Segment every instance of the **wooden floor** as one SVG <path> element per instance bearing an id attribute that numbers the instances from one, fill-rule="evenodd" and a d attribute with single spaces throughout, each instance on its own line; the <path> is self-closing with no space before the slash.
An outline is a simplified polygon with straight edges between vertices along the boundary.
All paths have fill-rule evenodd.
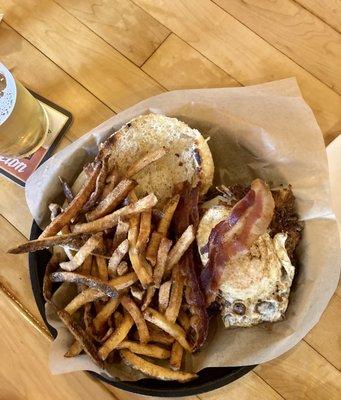
<path id="1" fill-rule="evenodd" d="M 4 19 L 0 26 L 0 58 L 24 84 L 47 98 L 71 111 L 74 117 L 74 123 L 58 147 L 65 146 L 112 115 L 149 96 L 171 89 L 248 85 L 293 76 L 297 78 L 304 97 L 313 110 L 327 143 L 341 132 L 341 0 L 335 0 L 132 0 L 0 0 L 0 13 L 4 12 Z M 36 308 L 30 287 L 26 256 L 8 256 L 5 251 L 29 235 L 31 221 L 22 189 L 0 177 L 1 264 L 0 269 L 0 400 L 33 399 L 140 399 L 144 398 L 118 390 L 93 380 L 83 373 L 51 377 L 48 367 L 49 336 Z M 192 398 L 205 400 L 292 399 L 336 400 L 341 398 L 341 318 L 341 291 L 340 286 L 318 325 L 292 350 L 278 359 L 258 367 L 252 372 L 227 387 Z"/>

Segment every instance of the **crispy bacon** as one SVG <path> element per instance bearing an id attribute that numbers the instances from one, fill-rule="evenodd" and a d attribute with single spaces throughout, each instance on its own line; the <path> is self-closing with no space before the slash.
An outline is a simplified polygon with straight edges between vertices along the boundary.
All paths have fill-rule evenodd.
<path id="1" fill-rule="evenodd" d="M 205 299 L 204 295 L 200 287 L 199 279 L 201 267 L 200 259 L 196 247 L 193 243 L 186 252 L 179 262 L 180 270 L 184 277 L 185 281 L 185 299 L 191 314 L 190 325 L 194 334 L 194 339 L 193 348 L 198 349 L 202 346 L 206 339 L 208 331 L 208 316 L 206 308 Z M 195 230 L 199 223 L 198 201 L 199 191 L 198 187 L 192 189 L 190 185 L 186 184 L 183 189 L 177 208 L 174 215 L 174 228 L 176 236 L 179 237 L 189 225 L 193 224 Z"/>
<path id="2" fill-rule="evenodd" d="M 259 179 L 257 179 L 252 182 L 250 189 L 244 197 L 233 207 L 229 217 L 222 221 L 213 228 L 209 237 L 208 246 L 209 260 L 202 271 L 200 279 L 201 285 L 205 292 L 207 305 L 210 305 L 216 298 L 221 277 L 227 262 L 241 254 L 247 252 L 251 245 L 260 235 L 264 234 L 272 219 L 274 211 L 274 201 L 271 192 L 266 183 Z"/>

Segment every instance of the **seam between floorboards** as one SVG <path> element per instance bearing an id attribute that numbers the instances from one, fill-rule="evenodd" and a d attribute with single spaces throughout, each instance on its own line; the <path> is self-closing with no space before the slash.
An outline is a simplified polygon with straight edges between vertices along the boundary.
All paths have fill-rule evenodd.
<path id="1" fill-rule="evenodd" d="M 146 63 L 159 49 L 167 40 L 173 33 L 171 30 L 169 33 L 155 49 L 147 58 L 139 67 L 144 72 L 146 73 L 147 72 L 143 70 L 143 67 Z M 168 90 L 167 88 L 164 89 Z M 148 15 L 150 15 L 149 13 Z"/>
<path id="2" fill-rule="evenodd" d="M 307 73 L 326 86 L 338 95 L 341 96 L 341 92 L 336 91 L 335 88 L 323 81 L 313 73 L 307 69 L 306 68 L 279 49 L 273 44 L 263 37 L 240 20 L 235 16 L 220 6 L 219 4 L 215 3 L 215 0 L 209 0 L 209 1 L 220 9 L 227 14 L 233 18 L 237 21 L 242 25 L 252 32 L 261 39 L 276 50 L 294 63 L 301 68 Z"/>

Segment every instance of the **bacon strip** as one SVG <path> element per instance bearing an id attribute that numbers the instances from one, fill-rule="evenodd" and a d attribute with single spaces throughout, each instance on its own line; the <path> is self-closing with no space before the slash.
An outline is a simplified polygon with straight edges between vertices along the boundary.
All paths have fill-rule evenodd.
<path id="1" fill-rule="evenodd" d="M 199 279 L 201 267 L 200 259 L 196 247 L 193 242 L 179 262 L 179 268 L 185 280 L 185 299 L 191 314 L 190 325 L 194 334 L 194 338 L 193 349 L 199 349 L 203 344 L 207 338 L 208 330 L 208 316 L 206 308 L 205 299 L 204 295 L 200 287 Z M 178 238 L 185 230 L 188 226 L 192 224 L 196 230 L 199 223 L 198 201 L 199 191 L 198 187 L 192 189 L 188 183 L 184 188 L 173 219 L 175 232 Z"/>
<path id="2" fill-rule="evenodd" d="M 209 237 L 208 246 L 209 260 L 202 272 L 200 277 L 201 285 L 205 292 L 207 306 L 215 300 L 217 295 L 221 277 L 227 262 L 241 254 L 246 253 L 254 241 L 261 235 L 265 233 L 272 219 L 274 211 L 274 201 L 270 190 L 266 183 L 259 179 L 257 179 L 252 182 L 249 192 L 233 207 L 230 216 L 222 221 L 213 228 Z"/>

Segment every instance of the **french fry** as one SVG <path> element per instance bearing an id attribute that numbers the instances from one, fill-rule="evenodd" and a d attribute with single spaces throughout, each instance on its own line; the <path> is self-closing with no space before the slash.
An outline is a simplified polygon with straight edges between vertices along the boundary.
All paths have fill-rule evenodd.
<path id="1" fill-rule="evenodd" d="M 128 312 L 124 317 L 122 321 L 116 328 L 112 335 L 104 342 L 98 351 L 98 355 L 101 360 L 105 360 L 108 356 L 112 350 L 113 350 L 125 339 L 131 328 L 134 324 L 133 319 Z"/>
<path id="2" fill-rule="evenodd" d="M 129 248 L 129 244 L 128 239 L 126 239 L 116 248 L 111 257 L 108 264 L 108 272 L 111 278 L 115 275 L 118 266 L 124 257 L 128 252 Z"/>
<path id="3" fill-rule="evenodd" d="M 115 326 L 116 328 L 120 326 L 122 322 L 123 318 L 123 316 L 121 312 L 117 311 L 114 314 L 114 320 Z"/>
<path id="4" fill-rule="evenodd" d="M 108 157 L 104 157 L 102 161 L 101 162 L 101 169 L 97 177 L 96 182 L 95 189 L 86 203 L 83 207 L 83 211 L 86 212 L 92 209 L 95 205 L 102 193 L 104 189 L 106 183 L 106 179 L 108 171 Z"/>
<path id="5" fill-rule="evenodd" d="M 165 315 L 168 320 L 175 323 L 177 319 L 181 305 L 182 301 L 184 285 L 184 281 L 182 277 L 180 271 L 178 263 L 172 270 L 172 285 L 170 297 L 168 306 L 165 312 Z"/>
<path id="6" fill-rule="evenodd" d="M 103 297 L 103 292 L 100 291 L 92 288 L 89 288 L 84 290 L 71 300 L 69 304 L 65 307 L 65 311 L 69 313 L 71 315 L 73 314 L 80 308 L 84 305 L 90 302 L 94 301 Z"/>
<path id="7" fill-rule="evenodd" d="M 86 258 L 99 244 L 102 239 L 102 234 L 99 233 L 90 237 L 86 242 L 80 249 L 73 258 L 73 259 L 67 262 L 64 262 L 60 263 L 60 267 L 65 270 L 68 271 L 73 271 L 80 267 L 83 263 Z"/>
<path id="8" fill-rule="evenodd" d="M 136 247 L 136 245 L 139 229 L 140 219 L 140 215 L 132 215 L 129 219 L 129 226 L 128 237 L 129 245 L 132 247 Z"/>
<path id="9" fill-rule="evenodd" d="M 175 341 L 172 346 L 170 358 L 170 361 L 169 361 L 171 369 L 176 371 L 180 370 L 183 356 L 184 352 L 184 348 L 181 346 L 179 342 Z"/>
<path id="10" fill-rule="evenodd" d="M 116 249 L 127 237 L 129 229 L 129 222 L 126 222 L 120 219 L 119 220 L 116 229 L 116 230 L 113 242 L 113 249 Z"/>
<path id="11" fill-rule="evenodd" d="M 115 227 L 118 223 L 119 219 L 124 217 L 128 217 L 135 214 L 143 212 L 156 205 L 157 199 L 154 194 L 150 194 L 134 203 L 130 204 L 115 211 L 111 214 L 91 222 L 77 224 L 72 227 L 73 233 L 94 233 L 98 232 Z"/>
<path id="12" fill-rule="evenodd" d="M 120 182 L 96 207 L 95 209 L 87 213 L 86 217 L 88 221 L 93 221 L 106 215 L 110 213 L 126 198 L 130 191 L 138 184 L 134 181 L 129 179 L 125 179 Z"/>
<path id="13" fill-rule="evenodd" d="M 135 175 L 143 169 L 152 163 L 163 157 L 166 153 L 165 149 L 162 148 L 155 151 L 151 152 L 148 153 L 133 165 L 130 167 L 126 173 L 126 177 L 129 178 L 133 177 Z"/>
<path id="14" fill-rule="evenodd" d="M 138 253 L 135 247 L 129 249 L 129 256 L 133 269 L 138 277 L 138 278 L 141 283 L 143 287 L 147 287 L 152 281 L 152 277 L 147 271 L 141 260 L 141 256 Z"/>
<path id="15" fill-rule="evenodd" d="M 83 348 L 80 342 L 76 340 L 74 340 L 74 341 L 67 352 L 64 355 L 64 357 L 69 357 L 67 358 L 78 356 L 83 350 Z"/>
<path id="16" fill-rule="evenodd" d="M 127 273 L 128 271 L 128 265 L 126 261 L 121 261 L 119 265 L 118 266 L 116 271 L 118 276 L 121 276 Z"/>
<path id="17" fill-rule="evenodd" d="M 166 238 L 162 238 L 157 252 L 157 256 L 156 265 L 154 271 L 154 286 L 159 289 L 166 267 L 166 265 L 168 254 L 172 244 L 172 241 Z"/>
<path id="18" fill-rule="evenodd" d="M 104 325 L 120 304 L 120 298 L 118 297 L 116 298 L 110 298 L 109 300 L 97 314 L 93 320 L 93 325 L 96 332 L 100 332 Z"/>
<path id="19" fill-rule="evenodd" d="M 142 314 L 140 310 L 133 300 L 128 296 L 124 294 L 121 298 L 121 303 L 124 309 L 130 314 L 134 321 L 136 325 L 139 334 L 140 342 L 143 343 L 147 343 L 149 340 L 149 333 L 148 328 Z"/>
<path id="20" fill-rule="evenodd" d="M 140 254 L 139 257 L 142 264 L 149 275 L 150 275 L 150 276 L 152 280 L 153 274 L 153 269 L 152 267 L 146 259 L 143 254 Z"/>
<path id="21" fill-rule="evenodd" d="M 100 202 L 105 198 L 106 198 L 108 194 L 112 192 L 116 186 L 118 181 L 118 174 L 116 170 L 114 168 L 108 175 L 106 180 L 106 184 L 102 193 L 99 200 Z"/>
<path id="22" fill-rule="evenodd" d="M 143 298 L 144 294 L 146 291 L 145 289 L 141 288 L 136 285 L 134 285 L 130 287 L 130 290 L 131 294 L 134 298 L 136 300 L 139 302 L 141 302 Z"/>
<path id="23" fill-rule="evenodd" d="M 170 297 L 171 288 L 172 284 L 171 280 L 165 282 L 160 286 L 158 296 L 159 307 L 159 311 L 162 313 L 164 313 L 168 306 Z"/>
<path id="24" fill-rule="evenodd" d="M 80 234 L 76 233 L 76 234 L 71 233 L 71 234 L 62 235 L 58 235 L 29 241 L 8 250 L 7 252 L 11 254 L 17 254 L 29 252 L 33 252 L 44 249 L 59 245 L 75 244 L 79 245 L 79 244 L 83 245 L 85 241 L 89 239 L 90 235 L 88 234 Z"/>
<path id="25" fill-rule="evenodd" d="M 187 250 L 195 238 L 195 233 L 193 225 L 190 225 L 183 233 L 173 247 L 169 252 L 167 261 L 166 270 L 167 273 L 170 272 L 174 265 L 178 263 L 183 255 Z"/>
<path id="26" fill-rule="evenodd" d="M 155 293 L 156 289 L 154 286 L 149 286 L 146 291 L 146 295 L 143 303 L 141 307 L 141 310 L 144 311 L 150 304 Z"/>
<path id="27" fill-rule="evenodd" d="M 173 337 L 170 336 L 170 335 L 156 327 L 155 325 L 147 323 L 150 335 L 150 341 L 148 342 L 152 342 L 167 345 L 171 345 L 175 341 Z M 137 331 L 135 331 L 134 335 L 134 339 L 139 340 L 139 336 Z"/>
<path id="28" fill-rule="evenodd" d="M 161 242 L 162 236 L 161 234 L 157 232 L 153 232 L 150 239 L 146 252 L 146 259 L 150 262 L 152 266 L 155 266 L 156 262 L 157 254 L 160 242 Z"/>
<path id="29" fill-rule="evenodd" d="M 170 369 L 154 364 L 138 356 L 127 349 L 121 349 L 119 352 L 124 363 L 129 366 L 144 373 L 145 374 L 151 377 L 162 380 L 176 380 L 180 382 L 187 382 L 197 377 L 197 375 L 191 373 L 180 371 L 174 371 Z"/>
<path id="30" fill-rule="evenodd" d="M 45 229 L 39 237 L 39 239 L 55 235 L 66 225 L 74 218 L 75 218 L 82 208 L 87 201 L 94 189 L 96 184 L 96 180 L 101 168 L 101 163 L 99 162 L 95 164 L 93 171 L 90 176 L 85 182 L 79 192 L 68 206 L 63 213 L 59 214 L 57 218 L 52 221 Z"/>
<path id="31" fill-rule="evenodd" d="M 86 276 L 81 274 L 70 272 L 62 272 L 53 272 L 50 276 L 51 282 L 68 282 L 80 284 L 85 285 L 89 287 L 100 291 L 104 294 L 110 297 L 117 297 L 118 295 L 117 289 L 111 284 L 111 281 L 107 282 L 101 280 L 93 276 Z"/>
<path id="32" fill-rule="evenodd" d="M 65 310 L 61 310 L 56 312 L 57 313 L 62 322 L 63 322 L 70 332 L 74 337 L 82 346 L 84 350 L 90 357 L 100 368 L 104 369 L 104 364 L 101 358 L 97 355 L 97 350 L 90 337 L 71 317 Z"/>
<path id="33" fill-rule="evenodd" d="M 74 195 L 71 188 L 67 182 L 60 176 L 57 178 L 59 178 L 62 188 L 63 192 L 67 202 L 70 203 L 73 201 L 74 197 Z"/>
<path id="34" fill-rule="evenodd" d="M 117 347 L 119 349 L 128 349 L 132 352 L 136 354 L 139 354 L 159 359 L 166 359 L 170 357 L 170 351 L 162 347 L 160 347 L 156 345 L 148 344 L 144 344 L 127 340 L 123 340 Z"/>
<path id="35" fill-rule="evenodd" d="M 84 312 L 83 317 L 85 329 L 90 338 L 95 339 L 93 332 L 93 326 L 92 321 L 93 321 L 91 309 L 92 308 L 92 304 L 91 303 L 87 303 L 84 307 Z"/>
<path id="36" fill-rule="evenodd" d="M 165 316 L 159 312 L 149 307 L 143 312 L 145 320 L 150 322 L 157 326 L 169 334 L 177 340 L 187 351 L 192 352 L 192 347 L 188 342 L 186 338 L 186 334 L 183 328 L 178 325 L 177 324 L 167 320 Z"/>
<path id="37" fill-rule="evenodd" d="M 46 267 L 43 280 L 43 294 L 44 298 L 47 303 L 50 303 L 52 298 L 52 282 L 50 278 L 51 273 L 55 272 L 58 268 L 60 260 L 60 255 L 59 253 L 55 254 L 55 252 L 50 259 Z"/>
<path id="38" fill-rule="evenodd" d="M 84 261 L 84 263 L 78 268 L 77 273 L 81 274 L 86 276 L 91 275 L 92 269 L 92 264 L 93 258 L 90 254 Z M 88 288 L 87 287 L 87 286 L 82 284 L 78 284 L 78 292 L 80 292 Z"/>
<path id="39" fill-rule="evenodd" d="M 163 236 L 167 236 L 168 230 L 175 211 L 177 207 L 180 197 L 179 195 L 176 195 L 170 199 L 166 205 L 164 209 L 164 214 L 162 218 L 159 223 L 157 231 L 158 232 Z"/>
<path id="40" fill-rule="evenodd" d="M 98 271 L 98 276 L 101 280 L 105 281 L 108 281 L 108 268 L 107 261 L 104 257 L 98 256 L 96 256 L 96 259 Z"/>
<path id="41" fill-rule="evenodd" d="M 151 209 L 149 210 L 141 213 L 139 231 L 136 246 L 137 249 L 140 253 L 144 251 L 147 245 L 149 238 L 151 230 Z"/>

